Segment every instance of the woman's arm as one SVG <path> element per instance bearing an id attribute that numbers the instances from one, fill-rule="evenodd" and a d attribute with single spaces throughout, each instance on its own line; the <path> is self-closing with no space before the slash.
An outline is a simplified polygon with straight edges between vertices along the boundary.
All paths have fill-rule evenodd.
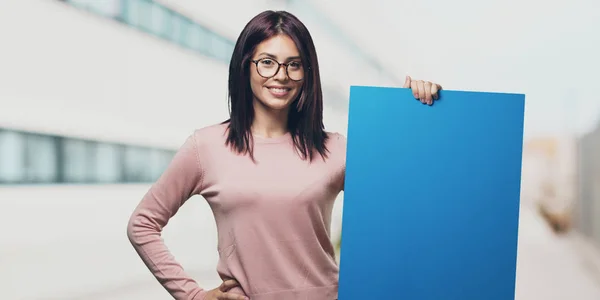
<path id="1" fill-rule="evenodd" d="M 134 211 L 129 220 L 127 228 L 127 235 L 134 248 L 144 263 L 167 291 L 176 299 L 202 299 L 206 292 L 185 272 L 183 268 L 173 257 L 164 243 L 161 237 L 162 230 L 185 202 L 192 196 L 201 192 L 202 187 L 203 173 L 199 161 L 196 141 L 193 134 L 185 142 L 175 155 L 172 161 L 162 175 L 150 188 Z"/>

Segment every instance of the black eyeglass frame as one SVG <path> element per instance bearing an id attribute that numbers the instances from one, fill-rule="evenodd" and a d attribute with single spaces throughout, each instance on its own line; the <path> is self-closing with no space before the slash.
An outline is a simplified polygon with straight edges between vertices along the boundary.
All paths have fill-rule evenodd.
<path id="1" fill-rule="evenodd" d="M 295 81 L 301 81 L 305 78 L 306 72 L 306 70 L 311 68 L 305 68 L 303 64 L 302 66 L 304 70 L 304 73 L 302 78 L 298 80 L 292 79 L 293 78 L 289 76 L 288 68 L 291 63 L 296 63 L 299 61 L 291 61 L 287 63 L 281 63 L 276 60 L 272 58 L 264 57 L 266 58 L 262 58 L 255 60 L 251 60 L 251 62 L 255 64 L 256 68 L 256 72 L 262 77 L 267 79 L 276 76 L 279 72 L 281 68 L 282 64 L 285 68 L 286 75 L 290 80 Z M 269 60 L 274 61 L 277 65 L 277 71 L 271 76 L 266 76 L 262 75 L 259 71 L 258 63 L 264 60 Z"/>

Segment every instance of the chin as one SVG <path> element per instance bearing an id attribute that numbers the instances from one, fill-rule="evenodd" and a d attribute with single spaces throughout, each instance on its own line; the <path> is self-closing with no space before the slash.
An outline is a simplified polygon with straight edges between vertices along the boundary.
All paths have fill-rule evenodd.
<path id="1" fill-rule="evenodd" d="M 289 105 L 270 105 L 269 108 L 273 110 L 279 111 L 283 111 L 288 109 L 289 107 Z"/>
<path id="2" fill-rule="evenodd" d="M 282 111 L 282 110 L 286 110 L 288 109 L 292 102 L 291 100 L 271 99 L 266 99 L 266 101 L 261 101 L 265 107 L 271 110 Z"/>

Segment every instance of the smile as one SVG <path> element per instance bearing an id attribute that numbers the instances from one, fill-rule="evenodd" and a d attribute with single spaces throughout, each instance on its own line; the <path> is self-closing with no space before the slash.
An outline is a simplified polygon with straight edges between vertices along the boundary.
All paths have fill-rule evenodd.
<path id="1" fill-rule="evenodd" d="M 289 88 L 271 87 L 267 87 L 271 94 L 277 97 L 281 97 L 285 96 L 289 93 L 291 89 Z"/>

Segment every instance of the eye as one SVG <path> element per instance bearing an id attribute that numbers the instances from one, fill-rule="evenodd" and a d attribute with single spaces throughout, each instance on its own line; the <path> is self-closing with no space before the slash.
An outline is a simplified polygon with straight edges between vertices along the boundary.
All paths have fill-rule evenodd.
<path id="1" fill-rule="evenodd" d="M 261 65 L 270 66 L 274 64 L 274 61 L 270 59 L 264 59 L 260 60 L 260 62 Z"/>
<path id="2" fill-rule="evenodd" d="M 290 68 L 295 69 L 300 69 L 302 66 L 303 65 L 299 62 L 291 62 L 289 65 Z"/>

